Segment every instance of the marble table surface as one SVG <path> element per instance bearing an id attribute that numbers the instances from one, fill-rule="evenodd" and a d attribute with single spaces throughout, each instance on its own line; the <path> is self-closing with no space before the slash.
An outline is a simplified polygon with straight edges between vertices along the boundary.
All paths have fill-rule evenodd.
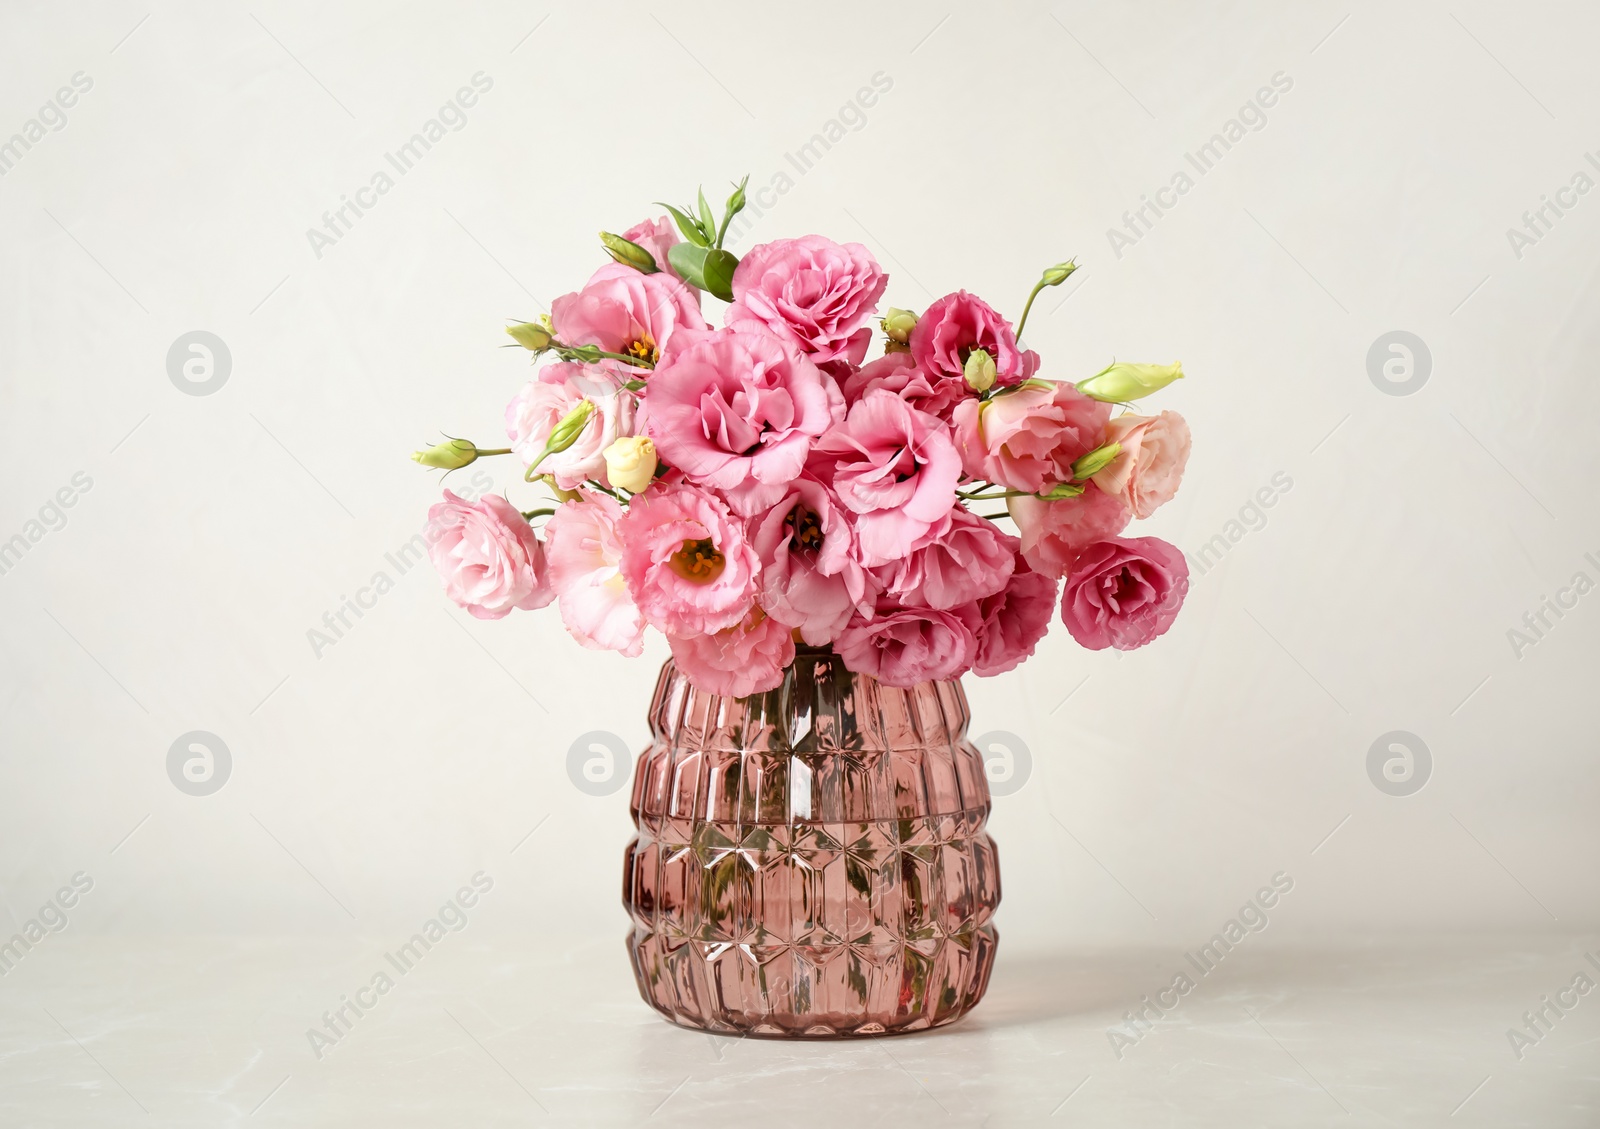
<path id="1" fill-rule="evenodd" d="M 638 1001 L 619 939 L 556 951 L 513 936 L 453 936 L 395 982 L 333 1045 L 317 1046 L 306 1032 L 388 966 L 382 940 L 50 935 L 0 978 L 0 1124 L 8 1127 L 159 1126 L 566 1126 L 900 1125 L 1261 1126 L 1536 1126 L 1547 1129 L 1600 1127 L 1600 993 L 1570 990 L 1584 971 L 1600 983 L 1600 938 L 1580 936 L 1354 938 L 1320 947 L 1260 947 L 1202 977 L 1170 1012 L 1118 1039 L 1125 1015 L 1187 968 L 1182 951 L 1013 952 L 1003 948 L 987 1000 L 970 1017 L 936 1032 L 885 1039 L 804 1043 L 715 1037 L 671 1027 Z M 1537 1008 L 1547 1007 L 1539 1039 L 1512 1040 Z"/>

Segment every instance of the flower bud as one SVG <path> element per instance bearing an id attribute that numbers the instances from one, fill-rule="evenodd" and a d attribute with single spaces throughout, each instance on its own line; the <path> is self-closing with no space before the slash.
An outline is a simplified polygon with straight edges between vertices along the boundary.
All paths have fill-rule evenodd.
<path id="1" fill-rule="evenodd" d="M 1085 486 L 1079 483 L 1059 483 L 1047 490 L 1041 492 L 1036 496 L 1042 499 L 1051 501 L 1080 496 L 1084 492 Z"/>
<path id="2" fill-rule="evenodd" d="M 1090 451 L 1072 463 L 1073 478 L 1078 481 L 1088 480 L 1115 460 L 1122 450 L 1120 442 L 1113 442 Z"/>
<path id="3" fill-rule="evenodd" d="M 608 478 L 612 486 L 634 493 L 642 492 L 652 481 L 658 462 L 654 444 L 649 438 L 641 436 L 624 436 L 613 441 L 603 452 Z"/>
<path id="4" fill-rule="evenodd" d="M 474 462 L 479 455 L 475 445 L 470 441 L 459 439 L 452 439 L 427 449 L 413 452 L 412 459 L 423 466 L 448 470 L 460 469 Z"/>
<path id="5" fill-rule="evenodd" d="M 564 503 L 582 498 L 582 492 L 576 489 L 564 489 L 558 485 L 553 474 L 539 475 L 539 479 L 560 503 Z"/>
<path id="6" fill-rule="evenodd" d="M 1079 391 L 1093 399 L 1111 403 L 1131 401 L 1153 393 L 1184 376 L 1180 361 L 1170 365 L 1115 363 L 1093 376 L 1075 385 Z"/>
<path id="7" fill-rule="evenodd" d="M 525 474 L 525 481 L 533 481 L 536 469 L 548 455 L 564 451 L 574 444 L 596 410 L 594 403 L 585 399 L 568 412 L 552 430 L 540 455 L 529 465 Z"/>
<path id="8" fill-rule="evenodd" d="M 644 274 L 658 273 L 660 269 L 650 252 L 643 247 L 624 238 L 608 232 L 600 231 L 599 236 L 604 248 L 613 260 L 621 264 L 632 267 Z"/>
<path id="9" fill-rule="evenodd" d="M 885 333 L 890 340 L 899 344 L 907 344 L 912 330 L 919 320 L 917 315 L 912 311 L 891 307 L 881 323 Z"/>
<path id="10" fill-rule="evenodd" d="M 543 353 L 551 347 L 554 339 L 552 334 L 546 326 L 536 322 L 523 322 L 506 327 L 506 332 L 519 344 L 536 354 Z"/>
<path id="11" fill-rule="evenodd" d="M 995 383 L 997 369 L 994 360 L 986 350 L 974 348 L 964 364 L 964 376 L 966 384 L 980 394 L 988 391 Z"/>
<path id="12" fill-rule="evenodd" d="M 1078 265 L 1074 261 L 1070 260 L 1045 269 L 1042 276 L 1043 285 L 1054 286 L 1059 285 L 1078 269 Z"/>

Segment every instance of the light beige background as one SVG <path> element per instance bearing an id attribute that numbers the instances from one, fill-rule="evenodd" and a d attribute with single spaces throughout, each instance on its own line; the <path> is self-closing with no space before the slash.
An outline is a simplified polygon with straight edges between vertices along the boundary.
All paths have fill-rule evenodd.
<path id="1" fill-rule="evenodd" d="M 386 557 L 418 531 L 439 486 L 405 456 L 443 431 L 493 446 L 528 360 L 500 346 L 503 319 L 534 317 L 600 262 L 595 236 L 748 172 L 764 208 L 736 246 L 809 231 L 866 244 L 893 275 L 886 302 L 914 308 L 964 286 L 1015 316 L 1041 266 L 1075 254 L 1083 271 L 1040 299 L 1026 334 L 1051 377 L 1075 379 L 1119 359 L 1184 362 L 1189 377 L 1160 400 L 1189 418 L 1197 440 L 1184 491 L 1143 528 L 1195 554 L 1281 473 L 1293 487 L 1194 584 L 1179 625 L 1157 645 L 1130 655 L 1082 652 L 1059 627 L 1019 673 L 969 684 L 976 733 L 1007 732 L 1031 751 L 1032 776 L 994 806 L 1005 884 L 1002 961 L 1093 946 L 1194 947 L 1278 870 L 1296 880 L 1260 944 L 1321 941 L 1333 933 L 1593 933 L 1600 925 L 1594 708 L 1600 595 L 1587 596 L 1520 654 L 1507 633 L 1581 571 L 1600 582 L 1596 444 L 1600 191 L 1582 196 L 1519 258 L 1505 233 L 1600 156 L 1594 13 L 1582 3 L 1518 6 L 1434 4 L 731 5 L 9 5 L 0 16 L 0 140 L 82 71 L 94 85 L 0 180 L 0 541 L 18 533 L 79 472 L 93 485 L 0 581 L 1 933 L 10 934 L 78 870 L 96 883 L 70 915 L 69 935 L 304 935 L 398 941 L 479 869 L 496 881 L 468 929 L 552 953 L 607 946 L 622 977 L 619 878 L 627 795 L 587 796 L 568 779 L 568 747 L 594 729 L 638 747 L 663 645 L 634 661 L 578 649 L 551 610 L 480 624 L 448 604 L 426 566 L 400 575 Z M 306 236 L 479 71 L 493 85 L 437 145 L 320 258 Z M 1107 236 L 1280 71 L 1293 87 L 1131 247 Z M 167 777 L 168 746 L 192 729 L 218 734 L 233 754 L 231 777 L 213 796 L 185 796 Z M 1432 752 L 1432 777 L 1412 796 L 1387 796 L 1368 778 L 1368 747 L 1393 729 L 1417 734 Z M 1368 375 L 1368 347 L 1392 329 L 1418 334 L 1432 351 L 1431 376 L 1413 396 L 1385 395 Z M 221 336 L 232 374 L 214 395 L 186 395 L 167 376 L 168 347 L 192 329 Z M 317 653 L 307 633 L 383 570 L 396 582 L 343 638 Z M 803 174 L 790 160 L 879 74 L 891 84 Z M 345 983 L 310 960 L 284 989 L 321 999 Z M 1503 1055 L 1505 1007 L 1463 1020 Z M 11 980 L 53 959 L 47 940 Z M 1554 984 L 1528 977 L 1528 1003 Z"/>

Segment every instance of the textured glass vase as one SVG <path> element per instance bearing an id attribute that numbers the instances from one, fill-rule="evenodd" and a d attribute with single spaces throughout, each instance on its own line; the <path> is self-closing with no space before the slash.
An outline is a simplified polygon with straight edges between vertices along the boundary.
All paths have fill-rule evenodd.
<path id="1" fill-rule="evenodd" d="M 1001 895 L 995 845 L 984 829 L 991 802 L 983 760 L 965 736 L 969 710 L 960 682 L 925 683 L 902 691 L 850 672 L 831 651 L 801 651 L 778 689 L 739 700 L 698 691 L 669 662 L 663 667 L 650 712 L 652 743 L 638 758 L 631 807 L 638 833 L 626 850 L 622 899 L 632 918 L 629 951 L 643 998 L 674 1023 L 703 1030 L 794 1037 L 822 1037 L 911 1032 L 951 1022 L 976 1005 L 987 987 L 998 940 L 991 919 Z"/>

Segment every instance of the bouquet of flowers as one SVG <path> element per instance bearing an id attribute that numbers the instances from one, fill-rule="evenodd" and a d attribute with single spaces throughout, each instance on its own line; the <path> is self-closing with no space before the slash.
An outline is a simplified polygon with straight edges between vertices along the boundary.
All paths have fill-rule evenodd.
<path id="1" fill-rule="evenodd" d="M 1160 538 L 1120 536 L 1132 518 L 1146 518 L 1176 493 L 1190 450 L 1189 428 L 1178 413 L 1138 414 L 1130 404 L 1183 376 L 1181 366 L 1116 363 L 1077 383 L 1040 378 L 1040 358 L 1019 340 L 1035 297 L 1077 269 L 1070 260 L 1044 270 L 1015 327 L 978 296 L 958 290 L 918 313 L 891 307 L 878 320 L 884 344 L 872 360 L 873 321 L 890 278 L 863 246 L 810 235 L 757 245 L 738 258 L 722 244 L 745 200 L 739 184 L 718 219 L 701 191 L 697 204 L 600 239 L 612 259 L 541 318 L 506 330 L 541 366 L 505 410 L 510 447 L 486 449 L 455 438 L 412 456 L 426 466 L 453 471 L 487 455 L 514 455 L 549 502 L 526 510 L 497 494 L 470 501 L 449 491 L 430 511 L 429 552 L 450 597 L 480 619 L 556 603 L 566 628 L 581 645 L 639 655 L 646 626 L 661 630 L 683 675 L 704 691 L 742 697 L 777 687 L 799 644 L 832 648 L 849 668 L 892 686 L 1007 672 L 1031 655 L 1057 611 L 1074 640 L 1091 649 L 1140 647 L 1169 629 L 1188 589 L 1184 555 Z M 704 294 L 726 302 L 719 329 L 703 313 Z"/>

